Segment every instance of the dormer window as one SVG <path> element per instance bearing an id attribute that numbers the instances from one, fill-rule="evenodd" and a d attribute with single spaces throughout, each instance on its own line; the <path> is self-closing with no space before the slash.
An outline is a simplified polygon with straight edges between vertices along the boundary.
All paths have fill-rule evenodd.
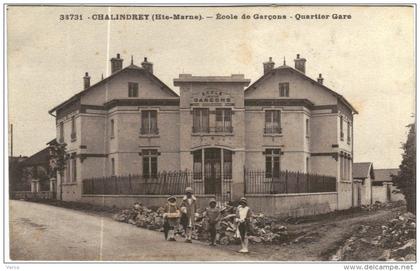
<path id="1" fill-rule="evenodd" d="M 128 84 L 128 97 L 138 97 L 138 83 L 130 82 Z"/>
<path id="2" fill-rule="evenodd" d="M 280 98 L 281 97 L 289 97 L 289 83 L 279 83 Z"/>

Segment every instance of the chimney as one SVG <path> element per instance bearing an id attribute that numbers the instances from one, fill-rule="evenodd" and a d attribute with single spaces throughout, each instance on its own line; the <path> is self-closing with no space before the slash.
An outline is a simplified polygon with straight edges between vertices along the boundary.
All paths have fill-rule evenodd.
<path id="1" fill-rule="evenodd" d="M 144 61 L 141 64 L 144 69 L 153 74 L 153 64 L 152 62 L 148 62 L 147 57 L 144 57 Z"/>
<path id="2" fill-rule="evenodd" d="M 299 54 L 297 54 L 297 56 L 295 60 L 294 59 L 295 63 L 295 69 L 301 71 L 303 73 L 305 73 L 305 65 L 306 59 L 302 58 L 301 59 Z"/>
<path id="3" fill-rule="evenodd" d="M 323 84 L 323 82 L 324 78 L 323 78 L 321 73 L 320 73 L 318 78 L 317 79 L 318 83 Z"/>
<path id="4" fill-rule="evenodd" d="M 272 57 L 269 57 L 269 61 L 267 62 L 265 62 L 263 63 L 264 73 L 265 74 L 272 70 L 273 69 L 275 64 L 272 60 Z"/>
<path id="5" fill-rule="evenodd" d="M 109 61 L 111 61 L 111 72 L 114 73 L 122 69 L 123 61 L 123 60 L 124 59 L 120 58 L 120 54 L 118 53 L 116 57 L 117 58 L 113 58 Z"/>
<path id="6" fill-rule="evenodd" d="M 89 72 L 86 72 L 84 78 L 83 76 L 84 84 L 84 89 L 86 89 L 90 87 L 90 77 L 88 73 Z"/>

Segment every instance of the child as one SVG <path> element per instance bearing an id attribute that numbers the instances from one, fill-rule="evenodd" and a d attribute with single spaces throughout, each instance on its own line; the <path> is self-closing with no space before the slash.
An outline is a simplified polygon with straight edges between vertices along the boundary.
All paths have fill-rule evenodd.
<path id="1" fill-rule="evenodd" d="M 180 215 L 179 209 L 176 203 L 176 197 L 172 196 L 171 196 L 167 199 L 167 203 L 164 209 L 165 209 L 163 216 L 165 220 L 165 224 L 164 228 L 165 232 L 165 237 L 170 241 L 176 241 L 175 236 L 175 230 L 178 224 L 178 220 Z"/>
<path id="2" fill-rule="evenodd" d="M 185 242 L 190 243 L 192 243 L 191 238 L 192 240 L 192 233 L 194 229 L 195 224 L 196 204 L 196 198 L 193 194 L 193 190 L 191 187 L 187 187 L 185 191 L 186 195 L 185 195 L 181 204 L 181 208 L 182 208 L 185 215 L 185 225 L 183 225 L 185 230 L 186 235 L 186 239 Z"/>
<path id="3" fill-rule="evenodd" d="M 239 202 L 239 206 L 237 207 L 236 214 L 236 220 L 239 232 L 240 233 L 241 243 L 242 248 L 238 251 L 241 253 L 248 253 L 248 236 L 247 236 L 250 229 L 250 225 L 251 221 L 252 213 L 251 209 L 247 206 L 247 202 L 246 198 L 242 197 Z"/>
<path id="4" fill-rule="evenodd" d="M 208 231 L 210 234 L 210 246 L 215 246 L 216 236 L 217 231 L 216 228 L 218 222 L 220 221 L 221 217 L 221 213 L 220 209 L 216 207 L 216 200 L 212 198 L 209 202 L 209 206 L 210 207 L 206 208 L 205 215 L 203 215 L 207 218 L 208 222 Z"/>

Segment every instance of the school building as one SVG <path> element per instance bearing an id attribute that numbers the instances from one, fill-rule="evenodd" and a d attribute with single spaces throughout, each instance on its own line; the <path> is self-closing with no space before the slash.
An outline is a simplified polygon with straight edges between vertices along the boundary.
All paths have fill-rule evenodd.
<path id="1" fill-rule="evenodd" d="M 88 72 L 83 78 L 84 89 L 49 111 L 56 119 L 57 141 L 66 143 L 68 155 L 67 166 L 63 180 L 59 175 L 57 187 L 61 187 L 63 200 L 79 200 L 82 196 L 82 181 L 90 177 L 134 175 L 153 176 L 163 171 L 189 170 L 194 173 L 194 179 L 203 194 L 216 194 L 224 192 L 224 184 L 229 183 L 229 193 L 234 200 L 244 194 L 244 169 L 264 170 L 266 176 L 273 176 L 284 170 L 323 175 L 334 176 L 337 182 L 337 210 L 352 207 L 353 116 L 358 112 L 344 97 L 326 86 L 321 74 L 314 80 L 305 74 L 306 59 L 297 55 L 293 67 L 284 64 L 276 66 L 271 57 L 263 64 L 261 77 L 253 83 L 242 74 L 233 74 L 229 76 L 197 76 L 189 74 L 180 74 L 173 82 L 178 91 L 173 90 L 158 78 L 153 64 L 146 57 L 139 67 L 133 63 L 124 67 L 122 57 L 118 54 L 111 61 L 112 74 L 92 85 Z"/>

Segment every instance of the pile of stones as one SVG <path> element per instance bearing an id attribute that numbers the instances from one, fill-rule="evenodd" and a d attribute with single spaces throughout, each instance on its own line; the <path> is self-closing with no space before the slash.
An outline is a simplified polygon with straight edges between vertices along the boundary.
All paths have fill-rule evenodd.
<path id="1" fill-rule="evenodd" d="M 401 215 L 397 215 L 394 219 L 390 220 L 386 225 L 382 225 L 382 234 L 376 238 L 380 245 L 385 249 L 382 255 L 378 260 L 390 260 L 407 261 L 411 261 L 415 260 L 416 250 L 416 228 L 415 215 L 408 212 Z"/>
<path id="2" fill-rule="evenodd" d="M 372 237 L 369 233 L 373 231 L 372 226 L 364 225 L 360 225 L 355 233 L 350 237 L 344 243 L 330 259 L 336 261 L 347 260 L 352 259 L 348 257 L 363 243 L 368 246 L 375 247 L 383 253 L 375 260 L 384 261 L 415 261 L 416 249 L 416 227 L 415 216 L 411 213 L 407 212 L 403 214 L 399 213 L 385 225 L 381 225 L 381 232 L 379 235 Z"/>
<path id="3" fill-rule="evenodd" d="M 264 214 L 260 213 L 253 216 L 249 239 L 251 243 L 266 243 L 279 244 L 289 242 L 292 238 L 287 229 L 279 219 L 271 217 L 266 217 Z M 162 207 L 150 209 L 139 202 L 135 202 L 131 208 L 127 209 L 123 209 L 113 216 L 113 219 L 117 221 L 131 224 L 139 227 L 163 232 L 163 225 L 164 221 L 163 216 L 164 211 Z M 236 234 L 237 229 L 235 221 L 236 211 L 236 207 L 227 205 L 222 208 L 222 218 L 217 227 L 217 235 L 216 239 L 218 243 L 222 245 L 237 244 L 240 242 Z M 196 220 L 195 229 L 192 236 L 194 240 L 208 241 L 209 236 L 207 232 L 207 221 L 203 215 L 203 210 L 198 210 L 198 214 L 195 219 Z M 176 235 L 183 237 L 184 233 L 181 226 L 176 230 Z"/>

